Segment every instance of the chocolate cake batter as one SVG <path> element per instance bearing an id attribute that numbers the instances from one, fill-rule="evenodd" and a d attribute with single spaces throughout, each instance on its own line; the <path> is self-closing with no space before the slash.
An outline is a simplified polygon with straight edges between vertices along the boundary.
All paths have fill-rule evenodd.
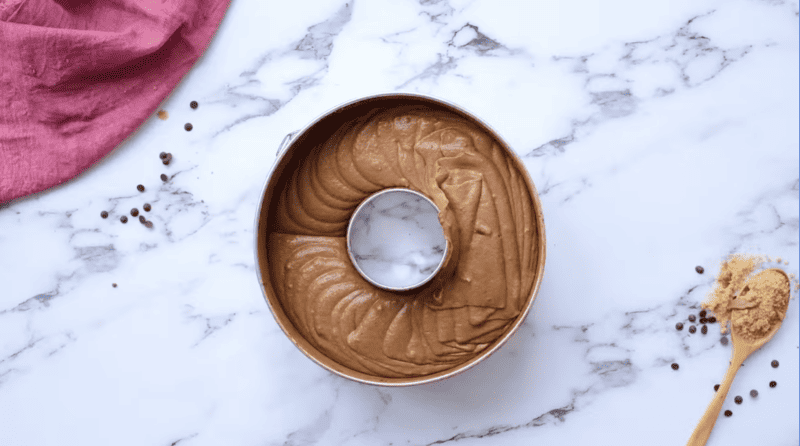
<path id="1" fill-rule="evenodd" d="M 332 359 L 356 371 L 383 377 L 406 377 L 426 375 L 450 369 L 480 354 L 506 331 L 525 307 L 534 281 L 536 246 L 536 223 L 531 197 L 523 177 L 498 143 L 471 123 L 453 114 L 416 109 L 388 111 L 345 127 L 309 154 L 281 187 L 275 231 L 270 235 L 269 248 L 272 282 L 288 317 L 307 340 Z M 395 293 L 375 287 L 363 279 L 354 268 L 347 254 L 345 236 L 349 219 L 360 202 L 377 191 L 392 187 L 404 187 L 423 193 L 441 209 L 439 216 L 449 248 L 444 267 L 430 284 L 409 293 Z"/>

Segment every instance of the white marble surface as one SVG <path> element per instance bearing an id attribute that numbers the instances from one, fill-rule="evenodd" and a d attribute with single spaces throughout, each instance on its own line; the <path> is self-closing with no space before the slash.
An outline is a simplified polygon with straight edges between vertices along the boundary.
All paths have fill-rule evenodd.
<path id="1" fill-rule="evenodd" d="M 165 122 L 154 117 L 106 159 L 68 184 L 0 207 L 0 444 L 7 445 L 468 445 L 684 445 L 727 367 L 731 346 L 722 346 L 716 333 L 691 335 L 674 329 L 710 291 L 720 261 L 731 252 L 755 252 L 788 259 L 787 272 L 798 274 L 798 0 L 548 0 L 533 2 L 518 0 L 309 0 L 294 2 L 236 0 L 205 56 L 163 106 L 171 116 Z M 467 372 L 442 382 L 409 388 L 377 388 L 336 377 L 308 360 L 282 334 L 262 297 L 254 272 L 253 224 L 261 188 L 283 137 L 343 101 L 388 91 L 424 92 L 459 104 L 491 124 L 523 158 L 540 193 L 547 226 L 547 266 L 542 288 L 524 325 L 499 352 Z M 798 300 L 792 300 L 786 321 L 772 342 L 751 357 L 739 373 L 723 408 L 735 413 L 719 419 L 708 445 L 799 445 Z M 119 215 L 150 201 L 152 231 L 134 221 L 121 225 Z M 167 168 L 157 158 L 162 149 L 175 155 Z M 735 394 L 746 397 L 743 405 L 732 404 Z M 172 176 L 165 185 L 158 178 L 163 171 Z"/>
<path id="2" fill-rule="evenodd" d="M 392 289 L 408 289 L 419 286 L 429 281 L 438 271 L 445 255 L 446 242 L 441 224 L 438 220 L 438 210 L 432 202 L 417 192 L 399 189 L 390 189 L 373 195 L 365 200 L 353 214 L 347 237 L 351 257 L 363 276 L 375 285 Z"/>

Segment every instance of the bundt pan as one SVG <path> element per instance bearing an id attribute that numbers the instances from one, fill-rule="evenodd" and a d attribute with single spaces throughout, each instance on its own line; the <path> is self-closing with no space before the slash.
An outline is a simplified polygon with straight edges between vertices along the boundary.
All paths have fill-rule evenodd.
<path id="1" fill-rule="evenodd" d="M 545 226 L 538 194 L 522 162 L 496 132 L 472 114 L 451 103 L 424 95 L 392 93 L 361 98 L 334 108 L 301 130 L 285 136 L 264 187 L 255 222 L 255 255 L 257 276 L 267 303 L 281 329 L 306 356 L 329 371 L 357 382 L 383 386 L 405 386 L 434 382 L 465 371 L 498 350 L 522 324 L 532 306 L 543 277 L 545 261 Z M 404 187 L 425 194 L 442 210 L 438 217 L 447 235 L 448 248 L 446 265 L 428 284 L 405 293 L 377 288 L 356 273 L 346 250 L 345 233 L 349 217 L 363 198 L 389 187 Z"/>

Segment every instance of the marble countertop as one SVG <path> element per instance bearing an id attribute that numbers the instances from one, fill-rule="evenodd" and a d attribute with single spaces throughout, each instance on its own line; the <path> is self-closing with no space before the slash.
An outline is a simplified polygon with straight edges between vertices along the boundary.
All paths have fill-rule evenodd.
<path id="1" fill-rule="evenodd" d="M 519 0 L 309 0 L 298 2 L 236 0 L 207 52 L 163 106 L 170 118 L 152 118 L 109 156 L 68 184 L 0 206 L 0 444 L 7 445 L 470 445 L 684 445 L 727 369 L 732 345 L 722 345 L 715 324 L 707 335 L 675 330 L 710 292 L 721 261 L 731 253 L 756 253 L 786 259 L 785 271 L 798 275 L 798 120 L 798 0 L 523 1 Z M 542 286 L 528 319 L 502 349 L 475 367 L 446 381 L 406 388 L 381 388 L 352 382 L 329 373 L 305 357 L 279 329 L 262 296 L 254 270 L 253 227 L 261 189 L 284 136 L 346 100 L 389 91 L 422 92 L 459 104 L 493 126 L 523 159 L 540 194 L 546 223 L 547 261 Z M 799 445 L 799 302 L 794 298 L 782 328 L 769 344 L 749 358 L 738 374 L 723 408 L 734 414 L 719 419 L 708 445 Z M 149 202 L 153 229 L 118 217 Z M 162 150 L 174 154 L 169 167 L 158 160 Z"/>

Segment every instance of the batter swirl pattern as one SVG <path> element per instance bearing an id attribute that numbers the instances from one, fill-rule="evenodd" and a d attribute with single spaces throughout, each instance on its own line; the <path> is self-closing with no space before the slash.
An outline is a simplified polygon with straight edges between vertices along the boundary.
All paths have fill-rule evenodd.
<path id="1" fill-rule="evenodd" d="M 277 207 L 277 228 L 270 236 L 271 273 L 276 292 L 289 318 L 306 339 L 332 359 L 354 370 L 383 377 L 422 376 L 450 369 L 480 354 L 507 330 L 526 305 L 534 279 L 537 231 L 530 193 L 522 175 L 495 140 L 467 121 L 450 113 L 411 109 L 383 113 L 346 127 L 308 155 L 284 185 Z M 440 209 L 439 217 L 449 247 L 444 266 L 433 281 L 412 293 L 396 293 L 377 288 L 363 279 L 353 267 L 346 251 L 346 228 L 354 209 L 366 198 L 380 189 L 403 186 L 427 195 Z"/>

